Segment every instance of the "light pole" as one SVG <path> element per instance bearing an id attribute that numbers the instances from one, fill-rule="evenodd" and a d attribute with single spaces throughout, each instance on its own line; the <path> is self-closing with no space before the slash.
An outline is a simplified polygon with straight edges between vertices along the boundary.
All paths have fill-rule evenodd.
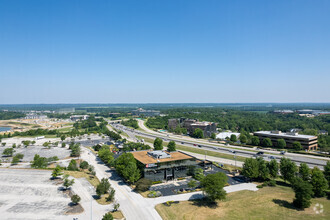
<path id="1" fill-rule="evenodd" d="M 91 216 L 91 220 L 93 219 L 92 216 L 92 207 L 93 195 L 91 195 L 91 201 L 90 206 Z M 91 185 L 90 187 L 91 191 L 93 191 L 93 187 Z"/>

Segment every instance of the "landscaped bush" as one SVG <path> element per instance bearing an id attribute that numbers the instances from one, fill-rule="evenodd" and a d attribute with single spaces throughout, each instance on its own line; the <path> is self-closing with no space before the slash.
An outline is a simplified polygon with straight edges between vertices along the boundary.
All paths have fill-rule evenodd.
<path id="1" fill-rule="evenodd" d="M 151 191 L 147 196 L 150 198 L 154 198 L 162 196 L 162 195 L 160 191 Z"/>
<path id="2" fill-rule="evenodd" d="M 161 181 L 155 181 L 151 183 L 153 184 L 152 185 L 158 184 L 163 182 Z"/>
<path id="3" fill-rule="evenodd" d="M 136 182 L 136 187 L 135 189 L 139 192 L 144 192 L 148 190 L 149 190 L 150 186 L 152 185 L 152 181 L 148 179 L 144 178 L 141 179 Z"/>
<path id="4" fill-rule="evenodd" d="M 265 186 L 261 185 L 258 185 L 257 188 L 263 188 Z"/>

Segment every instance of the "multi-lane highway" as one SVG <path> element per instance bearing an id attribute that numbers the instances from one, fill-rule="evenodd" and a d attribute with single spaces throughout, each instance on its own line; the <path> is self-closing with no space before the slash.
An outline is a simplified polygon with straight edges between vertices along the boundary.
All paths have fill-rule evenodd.
<path id="1" fill-rule="evenodd" d="M 172 136 L 167 134 L 166 135 L 162 134 L 157 134 L 156 132 L 150 133 L 145 131 L 135 130 L 116 123 L 117 124 L 112 124 L 113 127 L 124 132 L 129 135 L 130 139 L 134 139 L 135 135 L 136 135 L 148 138 L 154 138 L 158 137 L 163 139 L 165 141 L 175 141 L 176 144 L 183 145 L 189 147 L 202 149 L 210 151 L 218 152 L 226 154 L 239 156 L 248 158 L 256 156 L 257 152 L 263 152 L 263 154 L 258 156 L 263 156 L 267 160 L 274 158 L 279 161 L 283 157 L 289 158 L 298 164 L 302 163 L 306 163 L 311 167 L 317 166 L 322 169 L 326 163 L 329 158 L 324 158 L 310 157 L 303 155 L 287 153 L 286 155 L 280 155 L 280 152 L 275 152 L 265 150 L 261 150 L 255 151 L 249 149 L 245 150 L 236 146 L 227 146 L 218 144 L 201 142 L 199 141 L 190 140 Z"/>

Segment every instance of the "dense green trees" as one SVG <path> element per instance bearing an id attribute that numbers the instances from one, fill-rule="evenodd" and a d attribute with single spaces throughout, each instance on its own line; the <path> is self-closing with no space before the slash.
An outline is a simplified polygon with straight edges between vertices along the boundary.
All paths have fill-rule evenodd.
<path id="1" fill-rule="evenodd" d="M 110 150 L 109 146 L 108 145 L 104 145 L 99 149 L 98 154 L 98 155 L 103 162 L 109 166 L 111 166 L 114 159 L 114 158 L 113 154 L 114 155 Z"/>
<path id="2" fill-rule="evenodd" d="M 247 143 L 247 139 L 246 135 L 242 134 L 239 136 L 239 138 L 240 142 L 244 144 L 245 143 Z"/>
<path id="3" fill-rule="evenodd" d="M 121 155 L 116 159 L 114 164 L 117 172 L 118 172 L 118 174 L 125 178 L 128 182 L 133 183 L 140 179 L 141 176 L 140 171 L 137 166 L 137 163 L 132 153 L 124 153 Z"/>
<path id="4" fill-rule="evenodd" d="M 304 181 L 309 181 L 310 179 L 311 173 L 310 169 L 306 163 L 301 163 L 299 167 L 299 177 Z"/>
<path id="5" fill-rule="evenodd" d="M 151 147 L 150 146 L 146 144 L 139 143 L 127 142 L 129 143 L 125 143 L 123 149 L 124 152 L 130 151 L 134 151 L 145 150 L 151 149 Z"/>
<path id="6" fill-rule="evenodd" d="M 292 148 L 298 151 L 302 149 L 301 143 L 297 141 L 295 141 L 294 143 L 293 141 Z"/>
<path id="7" fill-rule="evenodd" d="M 154 150 L 162 150 L 163 148 L 163 140 L 159 138 L 156 138 L 154 141 Z"/>
<path id="8" fill-rule="evenodd" d="M 279 170 L 279 166 L 276 160 L 274 159 L 272 159 L 268 164 L 269 173 L 271 178 L 275 179 L 278 175 Z"/>
<path id="9" fill-rule="evenodd" d="M 198 128 L 196 128 L 193 133 L 192 136 L 196 138 L 204 138 L 204 134 L 202 129 Z"/>
<path id="10" fill-rule="evenodd" d="M 282 157 L 280 163 L 280 170 L 282 179 L 286 181 L 291 182 L 295 176 L 296 172 L 297 174 L 298 169 L 295 163 L 293 162 L 288 158 Z"/>
<path id="11" fill-rule="evenodd" d="M 144 192 L 148 190 L 149 190 L 150 186 L 152 185 L 152 181 L 148 179 L 144 178 L 142 178 L 138 180 L 135 185 L 136 185 L 136 188 L 135 189 L 139 192 Z"/>
<path id="12" fill-rule="evenodd" d="M 138 121 L 134 119 L 130 119 L 128 120 L 122 120 L 121 123 L 122 124 L 126 126 L 131 127 L 135 129 L 138 129 L 139 128 Z"/>
<path id="13" fill-rule="evenodd" d="M 107 193 L 110 188 L 111 185 L 110 184 L 108 180 L 109 179 L 103 178 L 102 178 L 101 182 L 97 185 L 96 190 L 96 194 L 100 197 L 102 195 Z"/>
<path id="14" fill-rule="evenodd" d="M 176 143 L 174 141 L 170 141 L 167 146 L 167 149 L 169 152 L 176 151 Z"/>
<path id="15" fill-rule="evenodd" d="M 326 179 L 325 178 L 323 173 L 318 167 L 314 167 L 311 172 L 311 178 L 310 182 L 312 186 L 312 191 L 313 189 L 314 196 L 318 197 L 322 197 L 325 196 L 325 193 L 328 188 L 328 184 Z"/>
<path id="16" fill-rule="evenodd" d="M 330 187 L 330 161 L 327 161 L 326 166 L 324 168 L 324 175 L 328 182 L 328 186 Z"/>
<path id="17" fill-rule="evenodd" d="M 22 160 L 24 156 L 23 154 L 19 153 L 15 155 L 12 160 L 12 164 L 16 164 L 20 162 L 20 160 Z"/>
<path id="18" fill-rule="evenodd" d="M 12 119 L 25 117 L 26 115 L 26 114 L 18 112 L 14 111 L 16 112 L 8 111 L 0 111 L 0 120 L 7 120 Z"/>
<path id="19" fill-rule="evenodd" d="M 37 153 L 34 157 L 33 161 L 31 163 L 31 167 L 36 168 L 43 168 L 47 167 L 48 163 L 48 161 L 46 157 L 40 157 Z"/>
<path id="20" fill-rule="evenodd" d="M 260 141 L 258 137 L 254 136 L 252 136 L 251 139 L 251 144 L 255 146 L 258 146 L 260 143 Z"/>
<path id="21" fill-rule="evenodd" d="M 277 147 L 282 149 L 286 147 L 286 143 L 284 139 L 278 139 L 277 142 Z"/>
<path id="22" fill-rule="evenodd" d="M 244 164 L 243 163 L 242 175 L 244 175 L 246 177 L 253 179 L 257 179 L 259 176 L 259 164 L 257 160 L 252 158 L 246 158 Z"/>
<path id="23" fill-rule="evenodd" d="M 81 152 L 80 144 L 78 143 L 71 143 L 69 147 L 69 148 L 71 151 L 71 152 L 70 156 L 73 157 L 79 157 Z"/>
<path id="24" fill-rule="evenodd" d="M 214 133 L 211 134 L 211 139 L 216 139 L 216 134 Z"/>
<path id="25" fill-rule="evenodd" d="M 237 136 L 233 134 L 230 136 L 230 141 L 235 142 L 237 141 Z"/>
<path id="26" fill-rule="evenodd" d="M 214 202 L 214 201 L 218 200 L 222 200 L 226 198 L 226 192 L 223 188 L 227 182 L 227 177 L 224 173 L 220 172 L 213 174 L 209 174 L 204 177 L 201 182 L 201 185 L 208 199 L 209 199 Z"/>
<path id="27" fill-rule="evenodd" d="M 295 198 L 293 202 L 294 206 L 295 206 L 302 209 L 307 208 L 310 206 L 311 202 L 310 200 L 311 200 L 313 193 L 311 184 L 299 178 L 294 178 L 292 181 L 292 186 L 295 193 Z"/>
<path id="28" fill-rule="evenodd" d="M 270 138 L 265 138 L 264 140 L 263 138 L 262 145 L 264 147 L 272 147 L 273 146 L 272 142 Z"/>
<path id="29" fill-rule="evenodd" d="M 79 170 L 78 167 L 76 160 L 72 159 L 69 164 L 67 168 L 68 170 L 75 171 Z"/>
<path id="30" fill-rule="evenodd" d="M 11 157 L 15 151 L 13 148 L 7 148 L 5 149 L 4 150 L 2 154 L 5 156 L 7 156 Z"/>

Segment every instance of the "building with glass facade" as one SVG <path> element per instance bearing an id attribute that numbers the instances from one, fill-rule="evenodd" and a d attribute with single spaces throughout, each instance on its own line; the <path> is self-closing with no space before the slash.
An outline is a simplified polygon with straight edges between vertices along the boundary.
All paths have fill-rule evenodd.
<path id="1" fill-rule="evenodd" d="M 186 177 L 190 166 L 196 166 L 203 162 L 193 157 L 184 153 L 178 151 L 174 152 L 160 151 L 153 151 L 148 150 L 144 151 L 139 151 L 131 152 L 136 160 L 138 161 L 138 165 L 143 171 L 144 178 L 151 179 L 149 180 L 156 181 L 169 180 L 176 179 L 182 177 Z"/>

